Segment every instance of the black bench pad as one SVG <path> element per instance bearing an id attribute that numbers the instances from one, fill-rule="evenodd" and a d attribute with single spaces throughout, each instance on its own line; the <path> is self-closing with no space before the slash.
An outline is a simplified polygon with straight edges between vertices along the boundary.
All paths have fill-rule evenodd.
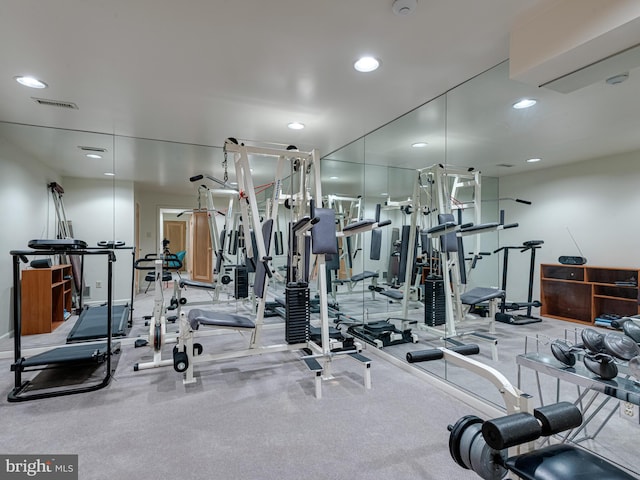
<path id="1" fill-rule="evenodd" d="M 387 290 L 379 291 L 380 294 L 388 297 L 394 299 L 399 300 L 403 299 L 403 292 L 399 290 L 393 289 L 389 289 Z"/>
<path id="2" fill-rule="evenodd" d="M 203 282 L 186 279 L 181 279 L 179 283 L 180 287 L 182 288 L 186 286 L 197 288 L 204 289 L 214 290 L 216 288 L 214 284 Z"/>
<path id="3" fill-rule="evenodd" d="M 500 289 L 485 287 L 476 287 L 460 296 L 462 303 L 466 305 L 475 305 L 496 298 L 500 298 L 505 295 L 505 291 Z"/>
<path id="4" fill-rule="evenodd" d="M 599 457 L 579 448 L 565 444 L 555 445 L 514 457 L 508 459 L 506 463 L 511 471 L 526 480 L 543 479 L 547 480 L 584 479 L 617 480 L 631 480 L 635 478 Z"/>
<path id="5" fill-rule="evenodd" d="M 240 315 L 197 309 L 191 309 L 188 314 L 188 318 L 192 329 L 197 330 L 200 325 L 225 327 L 234 328 L 245 328 L 250 329 L 255 328 L 254 322 L 250 319 Z"/>
<path id="6" fill-rule="evenodd" d="M 356 282 L 369 278 L 378 278 L 379 276 L 378 272 L 372 271 L 362 271 L 364 272 L 355 275 L 350 278 L 351 282 Z"/>

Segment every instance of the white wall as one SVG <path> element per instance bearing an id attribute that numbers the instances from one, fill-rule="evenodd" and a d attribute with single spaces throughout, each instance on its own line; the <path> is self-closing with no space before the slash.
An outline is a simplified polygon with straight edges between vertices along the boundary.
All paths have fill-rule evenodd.
<path id="1" fill-rule="evenodd" d="M 51 238 L 55 233 L 55 212 L 47 185 L 53 181 L 60 182 L 59 177 L 51 170 L 22 151 L 0 138 L 0 177 L 2 184 L 0 191 L 0 205 L 2 205 L 2 223 L 3 227 L 0 231 L 0 300 L 0 337 L 12 330 L 12 284 L 12 257 L 8 254 L 12 250 L 27 249 L 28 240 L 42 238 Z"/>
<path id="2" fill-rule="evenodd" d="M 534 299 L 539 297 L 539 263 L 557 263 L 560 255 L 582 255 L 571 238 L 570 232 L 591 266 L 640 268 L 638 209 L 640 202 L 640 152 L 632 152 L 524 174 L 500 178 L 500 197 L 521 197 L 533 202 L 528 206 L 511 202 L 508 211 L 509 220 L 519 222 L 519 228 L 502 232 L 500 238 L 500 245 L 519 244 L 527 240 L 539 239 L 545 242 L 536 255 L 537 262 L 534 284 Z M 514 300 L 526 299 L 526 294 L 529 256 L 515 251 L 510 254 L 508 297 Z"/>
<path id="3" fill-rule="evenodd" d="M 134 244 L 134 205 L 133 182 L 114 181 L 113 179 L 91 179 L 64 177 L 62 185 L 65 190 L 64 199 L 67 218 L 72 222 L 74 237 L 85 241 L 91 247 L 97 246 L 97 241 L 112 240 L 122 241 L 131 248 Z M 90 302 L 102 302 L 107 300 L 107 265 L 106 258 L 102 256 L 93 257 L 87 256 L 85 260 L 85 285 L 90 287 L 90 295 L 83 300 Z M 113 265 L 113 300 L 119 302 L 130 301 L 132 273 L 132 254 L 130 250 L 120 250 L 115 252 L 117 260 Z"/>

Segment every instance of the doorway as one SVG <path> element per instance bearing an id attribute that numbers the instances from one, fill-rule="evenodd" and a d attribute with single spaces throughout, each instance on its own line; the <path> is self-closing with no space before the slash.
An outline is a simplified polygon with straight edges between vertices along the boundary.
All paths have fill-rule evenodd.
<path id="1" fill-rule="evenodd" d="M 160 221 L 159 244 L 162 245 L 162 240 L 169 240 L 168 248 L 172 254 L 176 254 L 181 251 L 187 251 L 188 228 L 189 216 L 183 216 L 180 210 L 160 208 Z M 187 271 L 187 261 L 185 257 L 181 271 Z"/>

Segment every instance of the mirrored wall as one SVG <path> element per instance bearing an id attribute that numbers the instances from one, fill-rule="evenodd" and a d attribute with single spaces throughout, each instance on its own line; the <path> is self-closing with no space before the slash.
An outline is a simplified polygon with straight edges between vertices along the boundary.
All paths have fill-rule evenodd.
<path id="1" fill-rule="evenodd" d="M 383 350 L 404 362 L 407 351 L 445 346 L 436 328 L 425 329 L 426 280 L 441 277 L 446 269 L 441 238 L 422 236 L 444 221 L 440 216 L 449 213 L 456 224 L 519 224 L 510 229 L 491 228 L 480 234 L 464 236 L 460 248 L 465 253 L 457 260 L 465 275 L 464 289 L 502 287 L 504 249 L 536 238 L 543 225 L 547 241 L 537 259 L 554 263 L 560 254 L 577 254 L 576 245 L 581 246 L 592 261 L 621 266 L 640 264 L 629 252 L 634 249 L 626 236 L 604 258 L 602 231 L 613 231 L 613 220 L 630 221 L 627 205 L 618 201 L 608 213 L 599 206 L 620 196 L 620 191 L 598 196 L 598 204 L 592 204 L 602 176 L 631 196 L 636 172 L 640 117 L 632 100 L 640 90 L 640 77 L 632 71 L 627 82 L 615 87 L 599 83 L 566 95 L 510 81 L 507 61 L 334 152 L 325 155 L 321 160 L 323 204 L 335 209 L 338 229 L 353 221 L 371 217 L 387 224 L 376 239 L 370 232 L 339 240 L 339 252 L 327 274 L 330 280 L 329 301 L 342 313 L 341 328 L 391 319 L 397 329 L 394 343 Z M 2 193 L 8 227 L 0 232 L 0 243 L 6 252 L 25 247 L 30 239 L 55 236 L 55 208 L 48 186 L 53 181 L 63 186 L 66 211 L 76 236 L 92 246 L 103 240 L 124 241 L 127 246 L 136 246 L 136 257 L 157 252 L 168 234 L 166 222 L 183 223 L 187 233 L 192 213 L 209 210 L 202 189 L 215 190 L 215 184 L 190 179 L 199 174 L 235 182 L 235 166 L 225 160 L 222 148 L 4 123 L 0 123 L 0 173 L 4 183 Z M 464 370 L 442 361 L 414 365 L 502 407 L 503 401 L 495 387 Z M 540 297 L 538 272 L 532 284 L 528 284 L 530 252 L 515 250 L 510 258 L 508 295 Z M 505 335 L 490 333 L 484 305 L 473 312 L 475 321 L 456 318 L 458 331 L 497 335 L 499 344 L 524 351 L 524 334 L 514 329 Z M 259 205 L 266 209 L 272 194 L 275 159 L 250 158 Z M 116 299 L 129 299 L 132 274 L 131 253 L 120 251 L 114 278 Z M 84 290 L 88 301 L 103 301 L 106 278 L 101 266 L 88 265 Z M 219 230 L 238 228 L 238 210 L 229 214 L 229 196 L 217 191 L 213 207 Z M 5 276 L 0 289 L 2 305 L 10 305 L 11 285 L 9 255 L 0 259 Z M 281 204 L 275 230 L 286 248 L 291 211 Z M 452 178 L 477 175 L 475 188 L 454 187 Z M 498 366 L 489 344 L 482 344 L 478 360 Z M 512 103 L 527 96 L 539 101 L 535 108 L 515 110 Z M 273 250 L 273 268 L 282 273 L 286 261 L 283 249 Z M 293 191 L 294 172 L 289 167 L 283 175 L 283 194 Z M 277 277 L 271 282 L 272 296 L 283 295 L 284 277 Z M 574 185 L 571 195 L 552 189 L 556 181 Z M 594 233 L 592 213 L 582 213 L 582 204 L 590 212 L 597 212 L 603 227 Z M 402 337 L 408 329 L 417 334 L 418 345 Z M 11 329 L 7 310 L 0 332 L 5 335 Z M 414 233 L 412 261 L 402 260 L 409 248 Z M 511 381 L 516 382 L 514 361 L 506 370 Z M 231 265 L 238 259 L 226 246 L 225 255 Z M 33 337 L 33 342 L 48 343 L 46 334 Z M 612 164 L 622 165 L 616 177 L 610 174 Z M 147 288 L 143 278 L 137 278 L 137 290 Z M 553 176 L 538 173 L 553 167 Z M 13 348 L 6 338 L 2 350 Z M 193 268 L 187 256 L 186 273 Z M 540 157 L 541 163 L 527 162 Z"/>

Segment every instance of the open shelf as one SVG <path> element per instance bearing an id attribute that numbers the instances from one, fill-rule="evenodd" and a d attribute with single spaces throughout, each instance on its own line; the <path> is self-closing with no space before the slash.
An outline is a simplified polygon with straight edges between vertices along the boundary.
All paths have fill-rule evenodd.
<path id="1" fill-rule="evenodd" d="M 597 317 L 604 314 L 610 314 L 624 316 L 637 315 L 640 311 L 638 305 L 638 289 L 637 284 L 639 269 L 543 264 L 541 268 L 541 315 L 550 317 L 592 325 Z M 615 282 L 625 282 L 624 286 Z"/>
<path id="2" fill-rule="evenodd" d="M 22 335 L 50 333 L 63 323 L 65 310 L 70 312 L 72 307 L 71 281 L 72 271 L 71 265 L 57 265 L 49 268 L 29 269 L 22 271 L 22 293 L 21 297 L 22 321 Z"/>

